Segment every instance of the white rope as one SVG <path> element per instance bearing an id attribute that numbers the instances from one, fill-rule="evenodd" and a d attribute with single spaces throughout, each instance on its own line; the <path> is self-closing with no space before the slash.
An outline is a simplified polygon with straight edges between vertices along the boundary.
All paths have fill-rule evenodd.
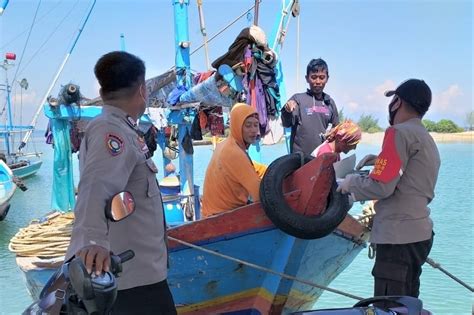
<path id="1" fill-rule="evenodd" d="M 203 36 L 203 41 L 205 52 L 205 58 L 206 62 L 207 70 L 210 70 L 211 68 L 209 56 L 208 42 L 207 35 L 207 30 L 206 30 L 204 17 L 203 6 L 202 0 L 197 0 L 198 9 L 200 24 L 200 29 Z"/>
<path id="2" fill-rule="evenodd" d="M 168 239 L 176 242 L 191 248 L 205 252 L 209 254 L 213 255 L 229 260 L 236 262 L 255 269 L 276 275 L 286 279 L 298 282 L 337 294 L 342 295 L 354 299 L 359 300 L 363 300 L 363 298 L 358 296 L 325 286 L 317 284 L 316 283 L 301 279 L 263 267 L 243 260 L 239 259 L 204 248 L 200 246 L 196 245 L 168 236 Z"/>

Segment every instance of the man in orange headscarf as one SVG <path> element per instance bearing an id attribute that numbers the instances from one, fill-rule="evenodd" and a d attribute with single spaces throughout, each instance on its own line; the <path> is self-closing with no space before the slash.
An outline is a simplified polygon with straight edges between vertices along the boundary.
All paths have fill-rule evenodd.
<path id="1" fill-rule="evenodd" d="M 326 135 L 326 140 L 319 146 L 313 151 L 311 155 L 317 157 L 325 153 L 337 153 L 338 155 L 342 152 L 347 153 L 352 150 L 356 148 L 361 139 L 361 131 L 358 125 L 350 120 L 346 120 L 339 124 L 328 132 Z"/>
<path id="2" fill-rule="evenodd" d="M 260 181 L 266 167 L 259 166 L 259 171 L 254 165 L 247 153 L 248 147 L 257 141 L 259 136 L 259 126 L 258 115 L 254 108 L 246 104 L 238 103 L 232 109 L 230 115 L 230 134 L 228 138 L 217 145 L 207 169 L 204 182 L 202 204 L 202 213 L 204 217 L 213 215 L 245 205 L 251 201 L 255 202 L 259 200 Z"/>

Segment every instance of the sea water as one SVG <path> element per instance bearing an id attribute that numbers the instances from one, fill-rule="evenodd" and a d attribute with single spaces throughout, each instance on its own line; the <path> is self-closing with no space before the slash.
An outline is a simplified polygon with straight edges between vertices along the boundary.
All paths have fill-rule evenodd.
<path id="1" fill-rule="evenodd" d="M 439 144 L 442 163 L 434 200 L 430 205 L 436 233 L 433 247 L 430 257 L 440 264 L 446 269 L 472 286 L 474 285 L 473 232 L 474 213 L 473 206 L 473 163 L 474 157 L 472 143 Z M 27 292 L 24 278 L 15 263 L 15 256 L 8 249 L 9 240 L 19 229 L 26 226 L 32 219 L 42 216 L 50 210 L 53 163 L 53 149 L 46 144 L 36 143 L 37 148 L 43 152 L 43 165 L 37 174 L 25 180 L 28 190 L 24 192 L 17 190 L 11 202 L 11 208 L 6 220 L 0 223 L 0 314 L 20 314 L 32 302 Z M 473 294 L 437 270 L 425 264 L 421 278 L 421 295 L 425 308 L 430 310 L 435 314 L 472 314 Z M 334 281 L 330 285 L 330 287 L 364 297 L 371 297 L 373 290 L 373 282 L 371 271 L 374 261 L 367 258 L 367 250 L 363 250 L 350 266 Z M 211 146 L 195 147 L 194 166 L 195 184 L 202 186 L 207 163 L 212 153 Z M 320 308 L 347 307 L 355 303 L 355 300 L 327 292 L 323 294 L 315 307 Z M 281 144 L 262 148 L 262 161 L 268 163 L 286 152 L 285 146 Z M 380 148 L 378 145 L 359 145 L 356 151 L 358 159 L 369 153 L 377 153 Z M 356 203 L 350 213 L 360 213 L 362 205 Z M 160 157 L 154 156 L 155 161 L 160 170 L 164 169 Z M 75 155 L 74 164 L 77 170 L 77 159 Z"/>

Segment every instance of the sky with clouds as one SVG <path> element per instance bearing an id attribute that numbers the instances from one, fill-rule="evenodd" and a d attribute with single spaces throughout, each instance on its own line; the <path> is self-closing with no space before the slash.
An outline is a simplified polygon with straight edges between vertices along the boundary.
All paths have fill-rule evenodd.
<path id="1" fill-rule="evenodd" d="M 467 113 L 473 110 L 472 91 L 473 87 L 472 30 L 473 3 L 467 0 L 392 0 L 388 1 L 366 0 L 357 1 L 347 0 L 300 0 L 301 12 L 298 31 L 298 19 L 291 20 L 280 57 L 283 63 L 288 95 L 307 89 L 304 76 L 309 59 L 321 57 L 328 62 L 330 78 L 326 90 L 335 100 L 339 108 L 343 108 L 345 115 L 356 120 L 363 114 L 376 116 L 382 126 L 387 126 L 387 106 L 389 101 L 382 93 L 395 87 L 401 82 L 411 77 L 424 79 L 433 90 L 433 104 L 426 118 L 436 121 L 443 118 L 451 119 L 460 125 L 465 126 Z M 72 82 L 80 85 L 83 95 L 93 98 L 98 95 L 98 85 L 93 73 L 94 63 L 103 54 L 120 48 L 120 33 L 125 34 L 126 50 L 140 56 L 147 64 L 147 77 L 158 75 L 174 65 L 174 32 L 172 0 L 99 0 L 96 4 L 90 19 L 81 36 L 52 93 L 56 95 L 61 84 Z M 15 117 L 19 117 L 20 103 L 23 111 L 23 124 L 31 118 L 71 45 L 79 26 L 92 2 L 88 0 L 11 0 L 0 20 L 0 53 L 2 58 L 7 51 L 17 53 L 16 67 L 8 71 L 9 80 L 27 78 L 29 85 L 28 90 L 21 90 L 16 82 L 13 87 L 13 102 L 16 108 Z M 203 0 L 204 15 L 208 34 L 212 36 L 236 17 L 253 5 L 254 0 Z M 211 61 L 223 54 L 242 28 L 249 26 L 254 18 L 248 14 L 209 44 Z M 281 0 L 263 0 L 260 6 L 259 24 L 270 36 L 281 9 Z M 202 44 L 196 0 L 189 0 L 189 34 L 192 48 Z M 198 71 L 205 70 L 205 53 L 201 49 L 191 57 L 191 68 Z M 42 116 L 38 128 L 44 128 L 47 122 Z M 6 74 L 0 73 L 0 81 L 4 82 Z M 4 104 L 3 98 L 0 102 L 0 110 Z"/>

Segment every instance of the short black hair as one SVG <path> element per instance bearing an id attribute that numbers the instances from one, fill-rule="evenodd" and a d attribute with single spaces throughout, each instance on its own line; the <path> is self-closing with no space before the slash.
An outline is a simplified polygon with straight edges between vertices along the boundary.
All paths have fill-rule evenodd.
<path id="1" fill-rule="evenodd" d="M 102 56 L 97 62 L 94 69 L 95 75 L 100 85 L 103 94 L 114 92 L 119 90 L 133 87 L 141 83 L 145 76 L 145 65 L 143 61 L 135 55 L 122 51 L 113 51 Z"/>
<path id="2" fill-rule="evenodd" d="M 328 67 L 327 63 L 323 60 L 324 59 L 319 58 L 317 59 L 313 59 L 309 62 L 307 66 L 306 75 L 309 75 L 310 72 L 315 72 L 319 70 L 326 70 L 326 72 L 329 76 Z"/>

